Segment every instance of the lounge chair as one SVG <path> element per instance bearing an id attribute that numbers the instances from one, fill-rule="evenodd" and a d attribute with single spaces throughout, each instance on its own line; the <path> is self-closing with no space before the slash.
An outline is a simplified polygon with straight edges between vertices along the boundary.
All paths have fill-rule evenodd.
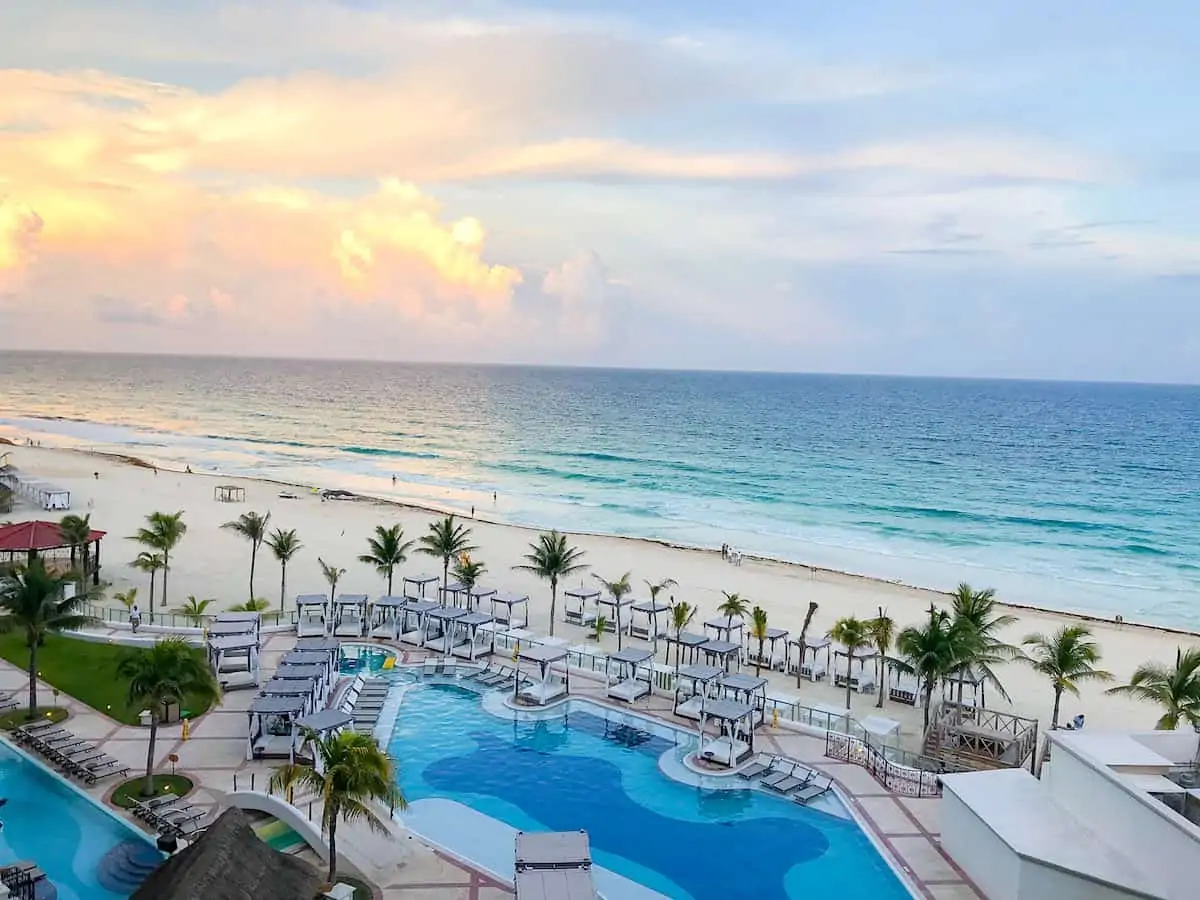
<path id="1" fill-rule="evenodd" d="M 793 794 L 792 799 L 802 804 L 806 804 L 820 796 L 828 792 L 832 789 L 832 779 L 827 777 L 821 782 L 817 781 L 802 787 Z"/>
<path id="2" fill-rule="evenodd" d="M 66 729 L 56 725 L 47 728 L 30 731 L 20 731 L 16 732 L 21 743 L 37 744 L 35 742 L 50 740 L 59 735 L 69 734 Z"/>
<path id="3" fill-rule="evenodd" d="M 60 727 L 57 723 L 48 720 L 25 724 L 14 729 L 14 735 L 19 739 L 43 733 Z"/>
<path id="4" fill-rule="evenodd" d="M 782 760 L 776 760 L 776 764 L 770 769 L 768 773 L 761 778 L 760 785 L 766 787 L 771 787 L 787 778 L 792 777 L 795 770 L 795 765 Z"/>
<path id="5" fill-rule="evenodd" d="M 126 776 L 130 771 L 129 767 L 125 766 L 117 760 L 111 758 L 94 766 L 86 767 L 85 773 L 82 777 L 88 785 L 93 784 L 100 780 L 115 776 L 122 777 Z"/>
<path id="6" fill-rule="evenodd" d="M 779 762 L 778 757 L 766 757 L 760 755 L 750 764 L 737 773 L 742 777 L 749 780 L 766 774 L 772 770 Z"/>
<path id="7" fill-rule="evenodd" d="M 96 746 L 89 741 L 81 739 L 62 746 L 56 747 L 46 755 L 54 762 L 62 764 L 77 757 L 81 757 L 97 750 Z"/>
<path id="8" fill-rule="evenodd" d="M 136 801 L 131 811 L 136 818 L 144 818 L 173 805 L 180 802 L 181 798 L 171 794 L 154 797 L 145 801 Z"/>
<path id="9" fill-rule="evenodd" d="M 767 784 L 764 780 L 763 785 L 773 791 L 785 795 L 802 788 L 806 786 L 814 776 L 813 770 L 808 770 L 803 777 L 798 777 L 793 769 L 793 774 L 781 780 Z"/>
<path id="10" fill-rule="evenodd" d="M 99 749 L 94 748 L 78 757 L 66 760 L 62 764 L 65 771 L 78 777 L 85 778 L 91 766 L 112 759 Z"/>
<path id="11" fill-rule="evenodd" d="M 493 662 L 489 661 L 481 668 L 476 669 L 468 674 L 462 676 L 462 680 L 478 680 L 491 674 L 496 670 Z"/>

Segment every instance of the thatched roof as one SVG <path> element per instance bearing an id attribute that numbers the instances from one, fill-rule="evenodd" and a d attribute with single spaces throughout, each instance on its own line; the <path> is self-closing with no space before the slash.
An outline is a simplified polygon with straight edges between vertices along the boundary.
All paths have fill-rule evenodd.
<path id="1" fill-rule="evenodd" d="M 313 900 L 324 880 L 308 863 L 274 850 L 256 836 L 244 812 L 231 807 L 223 813 L 196 842 L 175 854 L 156 869 L 132 896 L 130 900 Z"/>

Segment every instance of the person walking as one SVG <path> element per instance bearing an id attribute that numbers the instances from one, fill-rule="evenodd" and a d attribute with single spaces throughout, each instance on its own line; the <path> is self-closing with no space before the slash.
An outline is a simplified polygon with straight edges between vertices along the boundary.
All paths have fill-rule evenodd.
<path id="1" fill-rule="evenodd" d="M 141 619 L 141 614 L 139 606 L 135 603 L 131 607 L 129 611 L 129 618 L 132 632 L 136 634 L 139 628 Z"/>

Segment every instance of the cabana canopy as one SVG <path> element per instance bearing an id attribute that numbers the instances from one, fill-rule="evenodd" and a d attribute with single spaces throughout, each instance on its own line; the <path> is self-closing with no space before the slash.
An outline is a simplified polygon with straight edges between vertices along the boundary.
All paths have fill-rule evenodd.
<path id="1" fill-rule="evenodd" d="M 582 586 L 563 591 L 564 604 L 563 615 L 565 622 L 583 625 L 595 621 L 596 612 L 587 610 L 588 604 L 594 604 L 600 598 L 600 590 L 589 588 Z"/>
<path id="2" fill-rule="evenodd" d="M 557 698 L 566 695 L 569 691 L 569 668 L 564 670 L 564 678 L 560 684 L 551 673 L 551 666 L 566 659 L 569 651 L 564 647 L 552 645 L 539 645 L 535 644 L 520 652 L 518 659 L 518 667 L 521 662 L 534 662 L 539 666 L 541 681 L 530 685 L 519 692 L 518 697 L 539 705 L 544 705 Z M 519 679 L 515 679 L 519 688 Z"/>
<path id="3" fill-rule="evenodd" d="M 239 486 L 225 484 L 214 486 L 214 499 L 220 502 L 241 502 L 245 500 L 245 489 Z"/>
<path id="4" fill-rule="evenodd" d="M 349 713 L 334 709 L 326 709 L 298 719 L 296 724 L 298 728 L 322 733 L 349 726 L 353 721 L 353 716 Z"/>
<path id="5" fill-rule="evenodd" d="M 340 643 L 336 638 L 328 637 L 311 637 L 298 640 L 293 648 L 293 652 L 319 652 L 332 653 L 337 651 L 340 647 Z"/>
<path id="6" fill-rule="evenodd" d="M 407 595 L 407 590 L 410 585 L 418 592 L 419 596 L 424 597 L 426 588 L 428 584 L 436 583 L 440 580 L 440 576 L 421 573 L 416 575 L 404 576 L 402 579 L 402 591 Z"/>
<path id="7" fill-rule="evenodd" d="M 327 595 L 321 594 L 301 594 L 296 597 L 296 605 L 301 608 L 306 607 L 318 606 L 323 607 L 328 605 L 328 599 Z"/>
<path id="8" fill-rule="evenodd" d="M 698 649 L 705 654 L 706 659 L 711 663 L 716 660 L 720 661 L 723 668 L 727 670 L 732 660 L 737 662 L 740 649 L 740 645 L 731 641 L 717 640 L 710 640 L 699 645 Z"/>
<path id="9" fill-rule="evenodd" d="M 528 625 L 528 605 L 529 599 L 528 595 L 500 592 L 491 597 L 490 601 L 493 618 L 499 621 L 516 628 L 514 612 L 514 607 L 525 605 L 525 610 L 519 626 L 523 627 Z M 505 611 L 501 613 L 497 612 L 497 605 L 505 606 Z"/>
<path id="10" fill-rule="evenodd" d="M 48 555 L 52 558 L 65 557 L 71 550 L 71 545 L 65 541 L 58 523 L 42 521 L 32 521 L 0 526 L 0 557 L 7 562 L 27 563 L 37 556 Z M 100 555 L 100 541 L 107 533 L 93 529 L 89 532 L 86 544 L 91 548 L 87 555 L 87 575 L 91 575 L 94 584 L 99 585 Z"/>
<path id="11" fill-rule="evenodd" d="M 668 644 L 679 644 L 679 650 L 686 654 L 689 664 L 695 663 L 697 648 L 709 640 L 707 636 L 685 631 L 675 635 L 668 635 L 667 640 Z"/>

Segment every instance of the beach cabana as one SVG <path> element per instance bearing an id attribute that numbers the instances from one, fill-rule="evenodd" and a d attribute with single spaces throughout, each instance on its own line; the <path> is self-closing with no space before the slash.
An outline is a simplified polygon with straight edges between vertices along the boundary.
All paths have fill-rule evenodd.
<path id="1" fill-rule="evenodd" d="M 339 594 L 334 601 L 332 613 L 332 632 L 335 636 L 352 637 L 359 637 L 365 635 L 366 611 L 368 597 L 364 594 Z"/>
<path id="2" fill-rule="evenodd" d="M 943 699 L 957 703 L 982 708 L 986 706 L 985 684 L 986 678 L 982 670 L 974 666 L 965 666 L 947 675 L 943 683 Z M 962 700 L 958 700 L 960 693 L 959 685 L 962 685 Z"/>
<path id="3" fill-rule="evenodd" d="M 328 666 L 315 664 L 280 664 L 276 669 L 271 680 L 294 680 L 303 681 L 311 679 L 316 681 L 314 696 L 317 708 L 323 706 L 326 702 L 332 689 L 332 682 Z"/>
<path id="4" fill-rule="evenodd" d="M 402 611 L 408 601 L 404 596 L 385 595 L 376 599 L 370 608 L 370 622 L 369 633 L 372 637 L 385 639 L 398 640 L 400 633 L 400 621 L 402 617 Z"/>
<path id="5" fill-rule="evenodd" d="M 296 697 L 304 701 L 304 713 L 311 713 L 316 709 L 319 678 L 271 678 L 262 687 L 261 696 L 268 697 Z"/>
<path id="6" fill-rule="evenodd" d="M 746 660 L 748 664 L 754 664 L 766 667 L 769 671 L 778 670 L 783 671 L 786 662 L 788 630 L 768 627 L 762 647 L 762 656 L 759 655 L 759 640 L 747 631 L 746 638 Z"/>
<path id="7" fill-rule="evenodd" d="M 606 619 L 605 630 L 611 632 L 615 632 L 619 621 L 622 632 L 628 634 L 630 625 L 631 611 L 634 601 L 628 597 L 623 597 L 618 600 L 609 595 L 605 595 L 598 598 L 596 602 L 599 615 Z"/>
<path id="8" fill-rule="evenodd" d="M 799 638 L 787 643 L 787 672 L 814 682 L 822 680 L 828 673 L 831 661 L 832 643 L 828 636 L 814 637 L 806 636 L 804 640 L 803 667 L 800 663 L 801 657 Z"/>
<path id="9" fill-rule="evenodd" d="M 886 665 L 886 670 L 888 681 L 887 690 L 888 698 L 894 702 L 920 708 L 923 698 L 922 680 L 917 675 L 902 671 L 890 661 Z"/>
<path id="10" fill-rule="evenodd" d="M 732 768 L 754 754 L 754 706 L 722 698 L 709 700 L 701 709 L 700 722 L 700 745 L 697 751 L 698 756 L 708 762 Z M 710 739 L 705 738 L 706 728 L 710 722 L 717 726 L 718 736 Z"/>
<path id="11" fill-rule="evenodd" d="M 247 711 L 249 722 L 249 733 L 246 760 L 269 758 L 285 758 L 294 763 L 298 732 L 297 721 L 306 711 L 306 702 L 302 697 L 282 696 L 258 696 L 251 703 Z"/>
<path id="12" fill-rule="evenodd" d="M 257 612 L 227 612 L 218 613 L 214 621 L 214 625 L 210 627 L 210 632 L 213 626 L 227 626 L 240 625 L 250 630 L 255 636 L 261 640 L 261 615 Z"/>
<path id="13" fill-rule="evenodd" d="M 529 614 L 528 607 L 529 599 L 528 595 L 512 593 L 497 593 L 490 598 L 492 617 L 498 622 L 504 623 L 510 627 L 527 627 L 529 622 Z M 517 607 L 521 607 L 518 623 Z"/>
<path id="14" fill-rule="evenodd" d="M 676 679 L 674 713 L 679 716 L 697 720 L 701 719 L 701 711 L 709 699 L 718 696 L 720 679 L 725 675 L 721 668 L 709 665 L 689 665 L 680 668 Z"/>
<path id="15" fill-rule="evenodd" d="M 648 599 L 634 602 L 631 606 L 629 635 L 651 642 L 656 653 L 658 640 L 667 636 L 668 630 L 667 626 L 671 607 L 666 601 Z"/>
<path id="16" fill-rule="evenodd" d="M 254 623 L 239 621 L 226 621 L 216 620 L 205 627 L 204 632 L 207 638 L 241 636 L 248 636 L 259 644 L 259 640 Z"/>
<path id="17" fill-rule="evenodd" d="M 466 585 L 458 581 L 452 581 L 439 588 L 439 600 L 441 604 L 447 606 L 452 605 L 457 606 L 461 605 L 463 597 L 467 589 Z"/>
<path id="18" fill-rule="evenodd" d="M 668 660 L 671 652 L 671 645 L 675 645 L 677 654 L 681 654 L 681 658 L 687 665 L 696 664 L 699 646 L 710 640 L 705 635 L 684 631 L 674 635 L 668 635 L 667 640 L 668 647 L 667 654 Z"/>
<path id="19" fill-rule="evenodd" d="M 428 614 L 433 610 L 440 608 L 440 604 L 431 600 L 415 599 L 408 597 L 405 606 L 401 608 L 401 620 L 399 641 L 413 646 L 420 647 L 424 646 Z"/>
<path id="20" fill-rule="evenodd" d="M 485 602 L 498 595 L 497 589 L 485 586 L 475 585 L 467 593 L 469 605 L 471 609 L 478 609 Z"/>
<path id="21" fill-rule="evenodd" d="M 427 627 L 425 639 L 422 646 L 431 651 L 446 656 L 452 654 L 455 648 L 467 642 L 467 637 L 458 633 L 457 620 L 467 614 L 467 610 L 456 607 L 439 607 L 429 610 L 426 616 Z"/>
<path id="22" fill-rule="evenodd" d="M 717 640 L 739 643 L 743 640 L 744 623 L 742 619 L 736 618 L 731 620 L 727 617 L 718 617 L 703 622 L 704 633 Z"/>
<path id="23" fill-rule="evenodd" d="M 246 497 L 244 488 L 240 486 L 225 484 L 214 485 L 214 500 L 225 503 L 244 502 Z"/>
<path id="24" fill-rule="evenodd" d="M 652 687 L 652 672 L 647 663 L 654 656 L 651 650 L 639 648 L 625 648 L 610 654 L 606 659 L 605 670 L 607 696 L 626 702 L 632 702 L 651 693 Z M 645 670 L 645 679 L 639 678 L 639 670 Z"/>
<path id="25" fill-rule="evenodd" d="M 352 726 L 353 716 L 349 713 L 335 709 L 324 709 L 298 719 L 296 724 L 299 735 L 299 745 L 296 751 L 296 756 L 303 756 L 310 734 L 320 737 L 335 735 Z M 309 757 L 320 772 L 321 762 L 318 755 L 313 754 Z"/>
<path id="26" fill-rule="evenodd" d="M 721 667 L 723 671 L 729 672 L 735 664 L 740 668 L 740 648 L 738 644 L 731 641 L 719 640 L 715 639 L 706 641 L 697 648 L 703 655 L 707 664 Z"/>
<path id="27" fill-rule="evenodd" d="M 70 567 L 71 547 L 64 539 L 58 522 L 30 521 L 0 526 L 0 564 L 26 564 L 36 558 L 42 558 L 50 570 L 66 570 Z M 99 585 L 100 557 L 100 543 L 106 532 L 91 529 L 88 536 L 86 560 L 79 559 L 80 548 L 76 548 L 77 564 L 86 562 L 85 577 L 90 576 L 94 585 Z"/>
<path id="28" fill-rule="evenodd" d="M 595 621 L 597 616 L 597 602 L 600 597 L 600 591 L 581 586 L 576 589 L 568 589 L 563 592 L 564 605 L 563 614 L 565 622 L 578 625 L 585 626 Z"/>
<path id="29" fill-rule="evenodd" d="M 225 691 L 258 687 L 260 680 L 259 639 L 249 632 L 224 636 L 209 636 L 206 642 L 207 654 L 210 667 Z"/>
<path id="30" fill-rule="evenodd" d="M 319 666 L 324 670 L 326 683 L 332 686 L 336 679 L 338 672 L 338 655 L 336 651 L 332 653 L 325 649 L 311 650 L 304 650 L 294 649 L 284 654 L 276 671 L 276 676 L 278 678 L 279 670 L 286 666 Z"/>
<path id="31" fill-rule="evenodd" d="M 432 584 L 436 584 L 440 581 L 440 577 L 436 575 L 424 574 L 418 574 L 418 575 L 406 576 L 402 578 L 402 593 L 406 596 L 424 598 L 425 596 L 427 587 Z"/>
<path id="32" fill-rule="evenodd" d="M 853 652 L 853 658 L 849 664 L 849 676 L 852 689 L 862 694 L 876 689 L 875 664 L 878 654 L 874 649 L 865 648 Z M 847 675 L 847 660 L 851 653 L 844 647 L 836 646 L 833 655 L 833 670 L 835 686 L 845 687 Z"/>
<path id="33" fill-rule="evenodd" d="M 456 656 L 472 661 L 495 652 L 495 630 L 487 626 L 495 624 L 492 616 L 481 612 L 466 612 L 454 621 L 460 636 L 466 639 L 461 643 L 456 643 L 451 652 Z"/>
<path id="34" fill-rule="evenodd" d="M 331 672 L 337 672 L 340 643 L 338 639 L 327 636 L 322 637 L 310 637 L 298 639 L 292 649 L 292 652 L 319 652 L 327 655 Z"/>
<path id="35" fill-rule="evenodd" d="M 328 613 L 329 601 L 325 594 L 301 594 L 296 597 L 297 617 L 297 637 L 324 635 L 328 633 Z"/>
<path id="36" fill-rule="evenodd" d="M 569 668 L 565 663 L 568 653 L 565 647 L 533 645 L 520 651 L 518 655 L 518 671 L 521 663 L 535 663 L 538 669 L 539 677 L 518 691 L 518 699 L 534 705 L 544 706 L 560 698 L 566 697 L 569 691 Z M 561 663 L 560 672 L 555 670 L 555 665 Z"/>
<path id="37" fill-rule="evenodd" d="M 723 698 L 750 706 L 755 711 L 750 721 L 753 726 L 763 723 L 766 705 L 766 688 L 768 683 L 766 678 L 749 674 L 735 673 L 724 676 L 719 687 Z"/>

